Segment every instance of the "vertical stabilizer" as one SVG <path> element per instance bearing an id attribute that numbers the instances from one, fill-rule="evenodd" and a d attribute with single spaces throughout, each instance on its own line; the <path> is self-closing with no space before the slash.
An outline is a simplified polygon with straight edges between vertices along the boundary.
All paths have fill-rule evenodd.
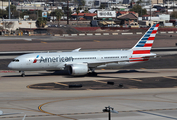
<path id="1" fill-rule="evenodd" d="M 159 26 L 159 24 L 154 24 L 153 26 L 148 29 L 148 30 L 143 36 L 136 44 L 132 49 L 133 51 L 132 55 L 133 54 L 150 54 L 150 51 L 152 47 L 154 40 L 155 37 Z"/>

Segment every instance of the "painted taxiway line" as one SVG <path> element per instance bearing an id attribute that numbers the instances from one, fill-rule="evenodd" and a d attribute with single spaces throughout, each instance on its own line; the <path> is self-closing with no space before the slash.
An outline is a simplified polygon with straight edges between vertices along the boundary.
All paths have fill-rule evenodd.
<path id="1" fill-rule="evenodd" d="M 142 82 L 142 80 L 136 79 L 130 78 L 132 79 L 128 79 L 131 80 L 141 82 Z"/>
<path id="2" fill-rule="evenodd" d="M 59 114 L 54 114 L 50 115 L 52 114 L 42 115 L 28 115 L 26 116 L 27 118 L 32 117 L 40 117 L 45 116 L 43 117 L 48 116 L 52 116 L 52 115 L 56 116 L 65 117 L 65 115 L 78 115 L 93 114 L 100 114 L 105 112 L 88 112 L 86 113 L 73 113 Z M 119 113 L 123 113 L 127 112 L 125 113 L 130 112 L 149 112 L 158 111 L 173 110 L 177 110 L 177 108 L 169 108 L 165 109 L 151 109 L 147 110 L 149 109 L 145 110 L 134 110 L 122 111 L 118 111 Z M 6 117 L 0 117 L 1 118 L 5 119 L 6 118 L 21 118 L 25 116 L 8 116 Z M 69 119 L 73 119 L 75 118 L 71 118 L 67 117 Z"/>
<path id="3" fill-rule="evenodd" d="M 177 78 L 167 76 L 163 76 L 164 78 L 173 79 L 177 80 Z"/>
<path id="4" fill-rule="evenodd" d="M 136 33 L 132 32 L 123 32 L 121 33 L 87 33 L 83 34 L 85 33 L 75 34 L 55 34 L 54 36 L 60 37 L 64 37 L 67 36 L 65 37 L 74 36 L 90 36 L 105 35 L 128 35 L 139 34 L 143 34 L 143 32 L 134 32 Z M 164 31 L 166 32 L 162 31 L 158 31 L 160 32 L 157 32 L 157 34 L 172 34 L 177 33 L 177 31 L 166 31 L 168 32 Z"/>
<path id="5" fill-rule="evenodd" d="M 43 106 L 50 103 L 57 102 L 59 101 L 51 101 L 53 102 L 48 102 L 40 105 L 39 107 L 38 105 L 38 109 L 42 112 L 50 115 L 58 116 L 69 119 L 76 120 L 76 119 L 64 116 L 57 114 L 55 114 L 42 110 L 42 106 Z"/>
<path id="6" fill-rule="evenodd" d="M 63 85 L 63 86 L 67 86 L 68 88 L 68 85 L 66 84 L 61 83 L 57 82 L 53 82 L 56 84 Z"/>
<path id="7" fill-rule="evenodd" d="M 107 84 L 107 82 L 105 82 L 97 80 L 92 80 L 95 82 L 97 82 Z"/>

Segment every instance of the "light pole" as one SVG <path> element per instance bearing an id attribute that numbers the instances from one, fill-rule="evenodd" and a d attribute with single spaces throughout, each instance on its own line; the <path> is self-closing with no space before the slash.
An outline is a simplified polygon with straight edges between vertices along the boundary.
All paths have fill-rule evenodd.
<path id="1" fill-rule="evenodd" d="M 31 26 L 32 22 L 27 23 L 30 24 L 30 32 L 29 37 L 31 34 Z"/>
<path id="2" fill-rule="evenodd" d="M 2 1 L 2 20 L 3 18 L 3 0 Z"/>
<path id="3" fill-rule="evenodd" d="M 69 1 L 67 0 L 67 25 L 69 25 Z"/>
<path id="4" fill-rule="evenodd" d="M 11 15 L 10 6 L 10 0 L 9 1 L 9 19 L 11 19 Z"/>
<path id="5" fill-rule="evenodd" d="M 103 112 L 108 112 L 108 120 L 111 120 L 111 111 L 113 113 L 117 113 L 118 115 L 118 111 L 115 111 L 114 108 L 113 108 L 109 106 L 107 108 L 106 106 L 104 110 L 103 108 Z"/>

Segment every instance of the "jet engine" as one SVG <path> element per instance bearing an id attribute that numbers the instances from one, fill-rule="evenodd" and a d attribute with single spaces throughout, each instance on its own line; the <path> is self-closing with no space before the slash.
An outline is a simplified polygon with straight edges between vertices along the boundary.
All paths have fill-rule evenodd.
<path id="1" fill-rule="evenodd" d="M 68 71 L 70 75 L 77 76 L 84 75 L 88 73 L 88 65 L 86 64 L 70 64 L 72 65 L 67 66 Z"/>

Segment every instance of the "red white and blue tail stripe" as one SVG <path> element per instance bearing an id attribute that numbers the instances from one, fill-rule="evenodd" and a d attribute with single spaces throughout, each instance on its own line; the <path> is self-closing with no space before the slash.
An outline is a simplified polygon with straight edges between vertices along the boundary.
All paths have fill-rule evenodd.
<path id="1" fill-rule="evenodd" d="M 148 30 L 144 35 L 137 43 L 132 49 L 133 51 L 132 55 L 133 53 L 133 55 L 138 54 L 150 54 L 150 51 L 152 47 L 154 40 L 155 37 L 159 26 L 159 24 L 155 24 L 150 28 Z"/>

